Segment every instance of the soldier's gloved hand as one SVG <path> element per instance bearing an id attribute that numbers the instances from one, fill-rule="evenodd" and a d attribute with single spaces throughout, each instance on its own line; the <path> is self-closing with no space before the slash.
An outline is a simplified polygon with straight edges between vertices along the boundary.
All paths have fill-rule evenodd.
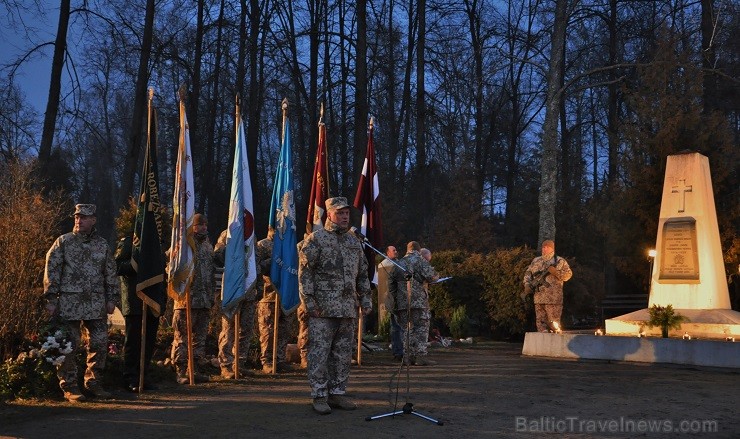
<path id="1" fill-rule="evenodd" d="M 549 266 L 548 269 L 549 274 L 550 274 L 558 278 L 559 278 L 559 274 L 557 270 L 554 266 Z"/>
<path id="2" fill-rule="evenodd" d="M 107 314 L 113 314 L 115 310 L 115 303 L 111 301 L 108 301 L 106 304 L 106 308 Z"/>

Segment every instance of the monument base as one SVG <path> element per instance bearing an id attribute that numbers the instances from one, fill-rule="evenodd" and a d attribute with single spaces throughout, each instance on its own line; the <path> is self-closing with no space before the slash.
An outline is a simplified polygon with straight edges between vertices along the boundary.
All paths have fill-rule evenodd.
<path id="1" fill-rule="evenodd" d="M 740 312 L 724 309 L 676 309 L 676 313 L 687 317 L 690 321 L 682 323 L 679 330 L 669 330 L 669 336 L 681 338 L 686 332 L 693 338 L 712 339 L 723 340 L 728 337 L 734 337 L 740 343 Z M 662 330 L 658 327 L 648 328 L 647 323 L 649 319 L 649 309 L 644 309 L 610 319 L 605 320 L 605 332 L 609 335 L 637 336 L 641 330 L 648 336 L 660 336 Z"/>
<path id="2" fill-rule="evenodd" d="M 522 355 L 568 359 L 584 359 L 622 361 L 646 363 L 663 363 L 732 368 L 740 369 L 740 342 L 733 342 L 713 340 L 684 340 L 680 338 L 657 338 L 613 336 L 601 336 L 566 333 L 561 334 L 530 332 L 525 335 Z"/>

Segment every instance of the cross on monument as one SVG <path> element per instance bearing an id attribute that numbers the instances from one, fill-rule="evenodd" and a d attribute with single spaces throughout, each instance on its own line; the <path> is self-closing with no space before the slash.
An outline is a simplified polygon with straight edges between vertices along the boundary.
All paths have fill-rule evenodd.
<path id="1" fill-rule="evenodd" d="M 685 186 L 685 179 L 679 179 L 680 186 L 673 186 L 671 193 L 680 193 L 679 203 L 679 207 L 678 212 L 680 213 L 685 211 L 685 193 L 692 192 L 692 186 Z"/>

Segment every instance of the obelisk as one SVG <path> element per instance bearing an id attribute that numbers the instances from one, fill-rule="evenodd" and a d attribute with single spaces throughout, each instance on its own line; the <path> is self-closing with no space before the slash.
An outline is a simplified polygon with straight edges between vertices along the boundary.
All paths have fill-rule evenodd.
<path id="1" fill-rule="evenodd" d="M 687 332 L 696 336 L 719 338 L 740 334 L 740 313 L 731 311 L 715 206 L 708 157 L 695 152 L 688 152 L 667 157 L 656 243 L 656 255 L 651 275 L 649 305 L 672 306 L 678 313 L 690 319 L 676 334 Z M 660 331 L 658 327 L 648 330 L 645 323 L 649 320 L 648 310 L 644 309 L 606 321 L 606 334 L 623 334 Z"/>

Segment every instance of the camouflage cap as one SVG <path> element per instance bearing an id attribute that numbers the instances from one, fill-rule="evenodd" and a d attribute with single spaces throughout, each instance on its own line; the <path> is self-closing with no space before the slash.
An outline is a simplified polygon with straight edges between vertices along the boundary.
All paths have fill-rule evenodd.
<path id="1" fill-rule="evenodd" d="M 347 201 L 346 197 L 334 197 L 333 198 L 329 198 L 325 201 L 326 211 L 337 210 L 350 207 Z"/>
<path id="2" fill-rule="evenodd" d="M 94 216 L 96 215 L 96 204 L 75 204 L 75 210 L 73 215 Z"/>
<path id="3" fill-rule="evenodd" d="M 193 217 L 193 225 L 198 225 L 202 224 L 207 225 L 208 223 L 206 216 L 202 214 L 198 213 L 196 213 Z"/>

